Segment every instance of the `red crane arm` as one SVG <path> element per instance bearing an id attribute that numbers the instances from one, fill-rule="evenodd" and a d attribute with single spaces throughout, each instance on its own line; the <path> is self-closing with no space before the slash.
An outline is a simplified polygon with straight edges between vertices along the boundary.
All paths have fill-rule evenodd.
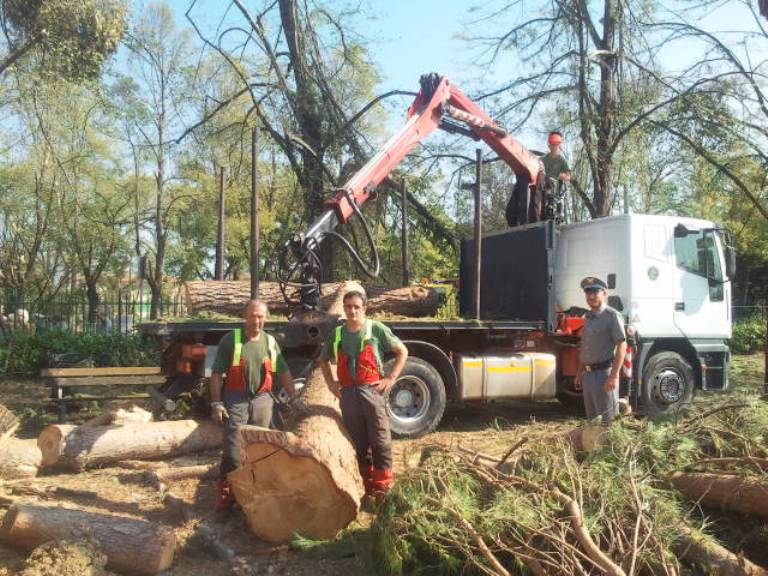
<path id="1" fill-rule="evenodd" d="M 466 124 L 477 137 L 483 139 L 512 169 L 519 178 L 523 178 L 534 187 L 540 174 L 540 159 L 502 129 L 478 106 L 444 77 L 440 77 L 436 87 L 429 91 L 422 82 L 422 89 L 408 109 L 408 121 L 365 165 L 346 182 L 334 199 L 328 201 L 329 206 L 334 208 L 340 222 L 345 222 L 355 213 L 348 199 L 352 198 L 361 206 L 380 184 L 415 146 L 441 126 L 442 121 L 446 116 Z"/>

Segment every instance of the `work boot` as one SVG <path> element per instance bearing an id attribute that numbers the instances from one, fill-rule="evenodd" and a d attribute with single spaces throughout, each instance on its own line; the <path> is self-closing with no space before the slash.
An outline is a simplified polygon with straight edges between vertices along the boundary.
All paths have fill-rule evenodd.
<path id="1" fill-rule="evenodd" d="M 374 469 L 373 465 L 359 465 L 359 470 L 364 483 L 365 491 L 365 496 L 371 496 L 373 493 L 373 477 Z"/>
<path id="2" fill-rule="evenodd" d="M 391 468 L 384 469 L 376 468 L 374 466 L 372 477 L 372 495 L 376 502 L 377 503 L 381 503 L 393 484 L 394 480 L 394 475 Z"/>
<path id="3" fill-rule="evenodd" d="M 235 504 L 235 500 L 230 483 L 226 480 L 220 480 L 217 484 L 217 499 L 215 507 L 215 512 L 223 512 L 230 511 Z"/>

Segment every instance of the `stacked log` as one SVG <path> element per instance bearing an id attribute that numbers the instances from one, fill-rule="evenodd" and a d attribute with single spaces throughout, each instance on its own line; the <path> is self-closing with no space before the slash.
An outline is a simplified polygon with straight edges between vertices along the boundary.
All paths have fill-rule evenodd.
<path id="1" fill-rule="evenodd" d="M 224 314 L 241 318 L 243 309 L 250 297 L 250 281 L 196 281 L 185 283 L 185 298 L 188 312 L 192 315 L 198 315 L 204 312 Z M 413 285 L 408 287 L 392 289 L 384 287 L 368 287 L 367 294 L 369 298 L 368 313 L 372 315 L 383 314 L 411 317 L 427 317 L 435 314 L 441 303 L 438 292 L 433 288 Z M 287 315 L 289 311 L 277 282 L 260 282 L 259 287 L 259 295 L 262 300 L 266 301 L 273 315 Z M 342 287 L 344 283 L 330 283 L 322 286 L 321 295 L 321 308 L 329 309 L 337 293 Z"/>
<path id="2" fill-rule="evenodd" d="M 236 499 L 245 513 L 249 527 L 258 538 L 271 542 L 283 542 L 298 534 L 317 539 L 330 539 L 357 517 L 363 489 L 352 444 L 344 429 L 337 400 L 327 387 L 319 367 L 315 365 L 290 420 L 287 433 L 250 426 L 241 428 L 245 449 L 245 463 L 229 475 Z M 338 316 L 342 312 L 342 295 L 352 289 L 362 289 L 355 283 L 349 282 L 340 287 L 327 314 Z"/>
<path id="3" fill-rule="evenodd" d="M 119 426 L 76 426 L 59 424 L 46 426 L 39 436 L 37 442 L 42 454 L 42 464 L 72 471 L 133 459 L 144 460 L 177 456 L 221 447 L 223 442 L 222 428 L 211 421 L 180 420 L 148 423 L 130 423 Z"/>
<path id="4" fill-rule="evenodd" d="M 35 439 L 20 439 L 13 437 L 10 437 L 0 440 L 0 479 L 12 479 L 36 476 L 42 460 L 42 455 Z"/>
<path id="5" fill-rule="evenodd" d="M 55 540 L 75 539 L 87 536 L 95 540 L 108 559 L 108 566 L 116 571 L 133 575 L 153 575 L 172 566 L 175 547 L 175 532 L 170 528 L 159 524 L 122 516 L 109 515 L 26 503 L 15 503 L 7 512 L 0 527 L 0 542 L 23 550 L 30 551 L 43 543 Z"/>

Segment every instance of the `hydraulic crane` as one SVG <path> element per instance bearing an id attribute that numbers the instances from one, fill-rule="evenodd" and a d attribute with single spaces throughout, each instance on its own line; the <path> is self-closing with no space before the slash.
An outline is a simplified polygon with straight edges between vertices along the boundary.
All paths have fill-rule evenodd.
<path id="1" fill-rule="evenodd" d="M 450 82 L 446 77 L 431 73 L 420 77 L 420 90 L 408 110 L 408 119 L 404 126 L 358 171 L 346 182 L 326 204 L 327 208 L 303 233 L 297 233 L 284 245 L 279 264 L 281 289 L 287 301 L 309 309 L 317 308 L 320 296 L 320 279 L 322 270 L 317 250 L 326 237 L 332 236 L 344 243 L 365 273 L 372 277 L 378 276 L 379 270 L 378 256 L 369 230 L 359 208 L 374 194 L 377 187 L 416 145 L 439 128 L 451 133 L 463 134 L 476 140 L 483 139 L 516 174 L 513 202 L 516 223 L 520 224 L 541 219 L 541 201 L 530 202 L 530 198 L 542 199 L 545 180 L 544 169 L 538 156 L 528 150 L 502 128 L 477 105 Z M 366 236 L 374 254 L 373 266 L 367 266 L 345 238 L 334 231 L 356 214 L 360 215 Z M 298 290 L 288 294 L 289 286 L 297 284 Z"/>

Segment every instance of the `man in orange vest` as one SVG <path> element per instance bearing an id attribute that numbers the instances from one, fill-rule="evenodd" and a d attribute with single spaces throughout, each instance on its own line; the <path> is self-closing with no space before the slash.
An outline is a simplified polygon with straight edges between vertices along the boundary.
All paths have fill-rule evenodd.
<path id="1" fill-rule="evenodd" d="M 243 457 L 243 450 L 238 430 L 239 426 L 249 424 L 265 427 L 269 427 L 272 421 L 274 403 L 272 388 L 274 375 L 278 374 L 282 387 L 290 397 L 294 398 L 294 385 L 291 373 L 278 345 L 274 338 L 263 330 L 269 312 L 265 302 L 258 300 L 250 300 L 244 311 L 245 329 L 237 329 L 225 335 L 219 344 L 210 379 L 210 394 L 213 420 L 225 425 L 225 440 L 218 487 L 217 511 L 229 509 L 235 501 L 226 475 L 241 465 Z"/>
<path id="2" fill-rule="evenodd" d="M 339 398 L 344 425 L 353 441 L 360 471 L 364 481 L 367 495 L 380 499 L 389 490 L 393 481 L 390 428 L 385 406 L 388 392 L 404 367 L 408 355 L 407 348 L 384 324 L 366 318 L 367 299 L 364 293 L 352 290 L 343 296 L 343 303 L 346 321 L 332 332 L 321 353 L 320 364 L 325 379 L 331 391 Z M 394 354 L 395 360 L 388 374 L 384 373 L 384 357 L 388 354 Z M 331 363 L 336 363 L 336 378 L 331 368 Z"/>

